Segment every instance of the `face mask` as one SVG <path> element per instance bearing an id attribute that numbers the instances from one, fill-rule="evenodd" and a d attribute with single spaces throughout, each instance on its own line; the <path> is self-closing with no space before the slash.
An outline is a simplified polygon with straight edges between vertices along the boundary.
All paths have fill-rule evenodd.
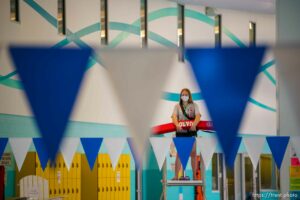
<path id="1" fill-rule="evenodd" d="M 187 102 L 189 100 L 189 96 L 183 95 L 182 94 L 181 99 L 182 101 Z"/>

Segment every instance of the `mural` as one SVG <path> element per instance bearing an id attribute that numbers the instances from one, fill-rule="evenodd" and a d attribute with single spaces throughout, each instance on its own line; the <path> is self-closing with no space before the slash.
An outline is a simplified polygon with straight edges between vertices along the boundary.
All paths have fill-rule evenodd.
<path id="1" fill-rule="evenodd" d="M 271 56 L 268 56 L 261 67 L 261 71 L 258 77 L 258 82 L 249 100 L 244 120 L 241 126 L 240 132 L 244 134 L 251 134 L 274 135 L 276 132 L 276 82 L 274 65 L 274 61 Z M 86 92 L 91 86 L 86 86 L 100 84 L 99 93 L 106 85 L 109 91 L 111 86 L 108 86 L 105 69 L 101 66 L 101 59 L 94 55 L 89 59 L 88 70 L 88 78 L 82 92 L 83 93 L 73 117 L 73 121 L 102 123 L 104 125 L 124 125 L 122 113 L 119 113 L 119 108 L 115 100 L 114 94 L 110 91 L 106 98 L 111 102 L 104 102 L 99 95 L 91 96 L 91 91 Z M 194 82 L 194 78 L 190 70 L 188 62 L 182 63 L 174 61 L 173 70 L 169 77 L 163 93 L 161 103 L 158 109 L 157 115 L 154 120 L 153 125 L 157 125 L 169 122 L 171 113 L 174 105 L 179 100 L 179 91 L 184 87 L 190 88 L 193 93 L 193 98 L 199 105 L 202 113 L 203 119 L 209 119 L 209 117 L 199 89 Z M 101 27 L 98 22 L 82 28 L 74 32 L 68 28 L 66 37 L 52 45 L 53 48 L 62 48 L 74 45 L 80 48 L 87 47 L 93 48 L 93 44 L 90 44 L 84 40 L 95 33 L 98 33 Z M 131 36 L 139 37 L 140 32 L 139 27 L 140 23 L 139 18 L 131 23 L 127 23 L 112 21 L 108 22 L 110 31 L 118 31 L 117 35 L 111 39 L 107 48 L 117 48 Z M 4 88 L 8 100 L 12 96 L 12 92 L 15 96 L 17 91 L 23 91 L 22 86 L 16 76 L 16 71 L 11 71 L 6 74 L 0 71 L 0 83 Z M 149 25 L 158 21 L 163 21 L 164 23 L 172 17 L 177 17 L 177 7 L 165 7 L 148 12 L 148 21 Z M 52 15 L 36 1 L 30 0 L 25 0 L 24 4 L 40 17 L 47 22 L 50 27 L 57 28 L 57 22 L 56 17 Z M 185 20 L 196 20 L 196 22 L 205 25 L 206 29 L 213 29 L 214 19 L 198 11 L 186 7 L 185 12 Z M 162 47 L 177 47 L 176 43 L 165 37 L 153 31 L 149 30 L 149 40 Z M 231 44 L 242 48 L 248 46 L 223 24 L 223 35 L 231 41 Z M 87 98 L 99 99 L 99 104 L 105 103 L 109 107 L 113 107 L 111 112 L 104 117 L 104 114 L 98 114 L 101 112 L 107 113 L 106 108 L 99 106 L 99 109 L 91 109 L 97 105 L 92 105 L 82 107 L 82 104 L 89 104 L 94 101 L 86 101 Z M 23 108 L 21 113 L 15 112 L 10 113 L 8 108 L 3 109 L 0 106 L 0 112 L 6 114 L 31 115 L 27 108 Z M 26 107 L 24 100 L 21 106 Z M 103 80 L 95 82 L 96 78 Z M 88 115 L 93 117 L 84 117 Z M 104 74 L 98 75 L 103 72 Z"/>

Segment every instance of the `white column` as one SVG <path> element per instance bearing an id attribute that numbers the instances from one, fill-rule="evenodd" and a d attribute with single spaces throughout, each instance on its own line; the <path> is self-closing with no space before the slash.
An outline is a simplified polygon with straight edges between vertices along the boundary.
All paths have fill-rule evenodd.
<path id="1" fill-rule="evenodd" d="M 299 22 L 300 14 L 299 10 L 300 6 L 300 0 L 276 0 L 276 23 L 277 31 L 277 44 L 287 44 L 300 43 L 300 27 Z M 278 106 L 279 110 L 278 115 L 278 135 L 284 136 L 285 135 L 298 135 L 299 131 L 297 127 L 297 123 L 291 114 L 293 109 L 290 105 L 282 85 L 278 79 Z M 280 179 L 281 193 L 285 193 L 289 191 L 289 176 L 290 148 L 288 147 L 280 172 Z"/>

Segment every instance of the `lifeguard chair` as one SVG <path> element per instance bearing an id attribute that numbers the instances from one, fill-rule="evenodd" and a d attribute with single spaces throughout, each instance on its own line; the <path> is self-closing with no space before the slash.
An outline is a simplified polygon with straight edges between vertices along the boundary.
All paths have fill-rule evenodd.
<path id="1" fill-rule="evenodd" d="M 204 190 L 204 186 L 203 177 L 201 176 L 202 172 L 201 167 L 201 157 L 197 155 L 197 168 L 196 166 L 197 174 L 197 180 L 167 180 L 167 166 L 166 159 L 163 166 L 163 181 L 162 179 L 163 191 L 162 198 L 160 199 L 167 200 L 167 187 L 176 186 L 190 186 L 195 187 L 195 200 L 203 200 L 205 199 Z M 167 123 L 169 124 L 165 124 L 158 126 L 154 127 L 153 132 L 155 134 L 164 134 L 176 131 L 176 126 L 172 123 Z M 212 123 L 209 121 L 201 121 L 197 126 L 197 130 L 212 131 L 213 129 Z M 171 152 L 169 156 L 176 156 L 176 154 Z M 191 124 L 189 123 L 183 123 L 186 124 Z M 184 171 L 182 173 L 184 176 Z"/>

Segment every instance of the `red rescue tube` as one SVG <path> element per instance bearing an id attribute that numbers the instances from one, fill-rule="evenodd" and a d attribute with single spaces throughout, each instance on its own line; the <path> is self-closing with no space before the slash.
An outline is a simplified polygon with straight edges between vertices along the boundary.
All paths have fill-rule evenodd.
<path id="1" fill-rule="evenodd" d="M 164 124 L 153 127 L 152 132 L 153 134 L 157 135 L 164 134 L 176 131 L 176 126 L 172 123 L 166 123 L 168 124 Z M 211 121 L 200 121 L 197 126 L 197 130 L 212 131 L 213 129 L 213 125 Z M 184 129 L 189 129 L 191 126 L 193 121 L 189 120 L 185 121 L 179 121 L 179 125 Z"/>

